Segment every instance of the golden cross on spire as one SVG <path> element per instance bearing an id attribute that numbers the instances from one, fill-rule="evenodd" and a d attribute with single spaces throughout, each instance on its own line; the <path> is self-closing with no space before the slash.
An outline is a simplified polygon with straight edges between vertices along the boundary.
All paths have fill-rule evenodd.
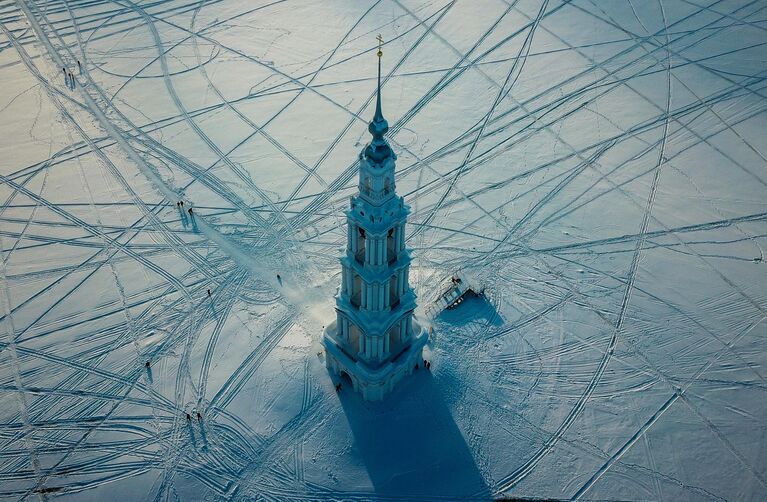
<path id="1" fill-rule="evenodd" d="M 376 38 L 378 41 L 378 48 L 377 55 L 380 59 L 381 58 L 383 53 L 382 50 L 382 45 L 384 41 L 381 35 L 382 34 L 378 34 Z"/>

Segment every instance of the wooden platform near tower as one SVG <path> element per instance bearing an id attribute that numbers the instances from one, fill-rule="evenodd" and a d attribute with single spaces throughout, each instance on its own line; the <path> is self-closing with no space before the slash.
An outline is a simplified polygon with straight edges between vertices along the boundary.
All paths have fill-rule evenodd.
<path id="1" fill-rule="evenodd" d="M 426 316 L 431 319 L 435 318 L 442 311 L 455 308 L 462 303 L 465 297 L 470 296 L 484 296 L 484 287 L 480 285 L 470 276 L 464 273 L 457 272 L 442 280 L 436 289 L 437 294 L 425 308 Z"/>

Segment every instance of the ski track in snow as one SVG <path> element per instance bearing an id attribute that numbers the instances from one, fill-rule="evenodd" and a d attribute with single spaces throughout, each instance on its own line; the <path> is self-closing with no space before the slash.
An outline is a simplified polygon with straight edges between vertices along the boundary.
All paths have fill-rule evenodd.
<path id="1" fill-rule="evenodd" d="M 414 209 L 407 238 L 414 257 L 411 279 L 423 307 L 440 279 L 462 269 L 486 288 L 486 300 L 472 300 L 432 320 L 430 387 L 446 410 L 437 430 L 464 461 L 462 473 L 449 472 L 447 458 L 424 462 L 425 477 L 467 481 L 460 499 L 479 500 L 502 496 L 564 500 L 766 500 L 767 346 L 767 116 L 767 3 L 760 0 L 600 1 L 570 0 L 302 2 L 296 0 L 236 1 L 0 0 L 0 159 L 0 302 L 0 500 L 116 497 L 121 500 L 451 500 L 459 496 L 439 488 L 419 493 L 412 472 L 402 467 L 396 491 L 359 436 L 368 408 L 346 390 L 336 395 L 319 349 L 320 326 L 331 321 L 345 234 L 344 211 L 356 188 L 357 162 L 375 101 L 375 35 L 384 35 L 383 106 L 398 159 L 397 189 Z M 418 408 L 418 397 L 404 382 L 394 398 Z M 62 67 L 74 74 L 75 87 L 65 86 Z"/>

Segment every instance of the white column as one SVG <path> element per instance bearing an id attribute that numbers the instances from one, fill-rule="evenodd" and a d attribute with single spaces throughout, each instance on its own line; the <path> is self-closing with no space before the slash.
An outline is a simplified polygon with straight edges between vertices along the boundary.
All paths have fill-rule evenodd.
<path id="1" fill-rule="evenodd" d="M 375 283 L 370 283 L 369 287 L 371 292 L 370 301 L 368 308 L 371 310 L 378 310 L 378 300 L 379 302 L 377 287 L 376 289 Z"/>
<path id="2" fill-rule="evenodd" d="M 379 249 L 379 264 L 382 265 L 386 263 L 387 263 L 386 250 L 386 239 L 385 237 L 381 239 L 380 238 Z"/>
<path id="3" fill-rule="evenodd" d="M 375 298 L 373 290 L 372 285 L 366 283 L 365 286 L 368 294 L 367 299 L 366 308 L 373 310 L 375 305 Z"/>
<path id="4" fill-rule="evenodd" d="M 386 264 L 388 263 L 388 259 L 386 251 L 387 244 L 387 240 L 385 235 L 380 241 L 380 263 L 381 265 Z"/>
<path id="5" fill-rule="evenodd" d="M 370 264 L 375 264 L 375 240 L 372 235 L 368 235 L 367 242 L 367 254 Z"/>

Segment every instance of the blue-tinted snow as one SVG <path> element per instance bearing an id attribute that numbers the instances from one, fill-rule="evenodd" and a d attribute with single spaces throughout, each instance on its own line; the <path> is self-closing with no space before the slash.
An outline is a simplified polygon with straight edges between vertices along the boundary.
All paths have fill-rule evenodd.
<path id="1" fill-rule="evenodd" d="M 767 271 L 763 251 L 767 238 L 767 2 L 743 0 L 468 0 L 135 2 L 130 0 L 67 2 L 18 0 L 0 3 L 0 317 L 0 495 L 3 499 L 138 500 L 417 500 L 500 497 L 620 500 L 767 500 Z M 331 321 L 345 234 L 344 211 L 356 186 L 356 156 L 367 140 L 374 105 L 376 36 L 384 37 L 384 109 L 398 161 L 398 189 L 413 207 L 408 243 L 414 254 L 412 282 L 424 305 L 444 278 L 461 269 L 486 288 L 487 299 L 472 299 L 432 320 L 431 371 L 419 370 L 384 403 L 364 403 L 345 386 L 336 394 L 320 353 L 321 326 Z M 63 66 L 75 76 L 74 89 L 66 87 Z"/>

